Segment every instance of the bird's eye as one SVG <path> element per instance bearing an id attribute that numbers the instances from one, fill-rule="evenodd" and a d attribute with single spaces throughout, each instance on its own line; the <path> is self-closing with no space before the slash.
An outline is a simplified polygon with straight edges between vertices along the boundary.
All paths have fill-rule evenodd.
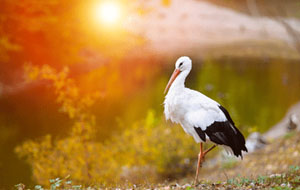
<path id="1" fill-rule="evenodd" d="M 183 64 L 183 63 L 182 61 L 179 65 L 180 68 Z"/>

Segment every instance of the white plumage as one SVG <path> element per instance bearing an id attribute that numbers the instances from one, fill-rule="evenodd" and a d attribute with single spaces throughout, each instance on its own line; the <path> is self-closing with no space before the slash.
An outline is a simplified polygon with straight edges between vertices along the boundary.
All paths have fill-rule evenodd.
<path id="1" fill-rule="evenodd" d="M 194 140 L 198 143 L 202 141 L 199 136 L 193 127 L 200 127 L 203 131 L 212 124 L 216 121 L 222 122 L 227 120 L 225 114 L 218 108 L 219 104 L 213 100 L 204 95 L 199 92 L 187 88 L 179 89 L 181 90 L 172 88 L 168 93 L 165 99 L 164 103 L 165 111 L 165 115 L 166 119 L 170 119 L 173 122 L 181 124 L 185 132 L 189 134 L 194 137 Z"/>
<path id="2" fill-rule="evenodd" d="M 185 132 L 192 136 L 197 143 L 200 143 L 200 149 L 196 179 L 198 178 L 198 170 L 203 158 L 208 151 L 215 147 L 215 146 L 203 153 L 202 148 L 202 142 L 206 142 L 206 139 L 209 140 L 218 145 L 223 145 L 231 148 L 234 155 L 243 157 L 242 156 L 241 150 L 247 151 L 245 144 L 245 140 L 243 136 L 235 126 L 227 110 L 215 101 L 197 91 L 186 88 L 184 84 L 185 80 L 192 68 L 192 62 L 189 57 L 183 56 L 176 61 L 175 70 L 171 77 L 165 90 L 165 92 L 169 91 L 165 97 L 164 106 L 164 112 L 166 119 L 181 125 Z"/>

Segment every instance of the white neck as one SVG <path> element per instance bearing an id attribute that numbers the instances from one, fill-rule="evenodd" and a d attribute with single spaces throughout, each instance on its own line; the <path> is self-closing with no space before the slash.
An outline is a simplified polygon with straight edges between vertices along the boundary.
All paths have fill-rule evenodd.
<path id="1" fill-rule="evenodd" d="M 177 77 L 172 84 L 170 88 L 168 93 L 172 93 L 174 91 L 178 91 L 184 88 L 185 88 L 185 80 L 188 75 L 190 71 L 186 70 L 184 71 L 182 71 Z"/>

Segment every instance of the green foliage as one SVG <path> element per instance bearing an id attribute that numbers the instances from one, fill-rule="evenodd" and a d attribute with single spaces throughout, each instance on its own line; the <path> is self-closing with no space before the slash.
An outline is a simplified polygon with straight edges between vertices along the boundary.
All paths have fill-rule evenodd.
<path id="1" fill-rule="evenodd" d="M 155 180 L 155 178 L 162 175 L 165 177 L 174 177 L 177 175 L 181 175 L 187 172 L 188 168 L 192 168 L 193 162 L 190 161 L 195 155 L 197 151 L 196 146 L 192 138 L 188 138 L 180 127 L 167 127 L 163 124 L 157 118 L 154 111 L 150 109 L 144 121 L 136 122 L 132 127 L 127 129 L 119 136 L 110 141 L 107 145 L 111 152 L 115 152 L 117 156 L 112 156 L 115 160 L 116 163 L 122 163 L 124 175 L 123 178 L 138 182 L 148 179 Z M 131 175 L 137 172 L 138 173 L 143 173 L 142 176 Z"/>
<path id="2" fill-rule="evenodd" d="M 60 186 L 64 177 L 70 175 L 73 181 L 77 183 L 84 184 L 103 183 L 104 184 L 118 182 L 124 179 L 134 182 L 141 182 L 146 179 L 149 181 L 155 181 L 159 176 L 172 177 L 186 173 L 188 168 L 192 168 L 192 163 L 191 158 L 195 157 L 196 149 L 196 145 L 192 138 L 187 137 L 180 127 L 168 127 L 161 121 L 161 117 L 157 117 L 154 110 L 149 110 L 145 119 L 136 122 L 126 129 L 105 142 L 101 143 L 96 141 L 94 134 L 96 125 L 94 115 L 88 111 L 98 97 L 99 93 L 89 94 L 82 94 L 77 87 L 72 79 L 68 78 L 68 69 L 58 72 L 47 66 L 40 68 L 28 65 L 25 68 L 29 80 L 44 79 L 51 81 L 54 87 L 57 97 L 57 101 L 61 106 L 61 111 L 69 116 L 74 122 L 69 135 L 63 138 L 53 138 L 50 134 L 36 141 L 29 140 L 16 148 L 16 153 L 21 157 L 25 157 L 32 168 L 33 176 L 36 182 L 42 185 L 49 185 L 48 179 L 55 179 L 50 181 L 50 186 L 52 190 Z"/>
<path id="3" fill-rule="evenodd" d="M 82 187 L 82 185 L 73 185 L 71 180 L 69 180 L 69 177 L 71 176 L 68 176 L 62 179 L 58 178 L 49 180 L 50 184 L 50 190 L 67 189 L 81 189 Z M 18 184 L 14 186 L 19 190 L 23 190 L 25 189 L 25 185 L 23 184 Z M 41 185 L 35 185 L 34 188 L 36 190 L 44 190 L 43 186 Z"/>
<path id="4" fill-rule="evenodd" d="M 84 120 L 88 120 L 92 122 L 93 119 L 91 114 L 88 113 L 89 108 L 94 104 L 95 100 L 99 98 L 100 94 L 101 93 L 97 92 L 90 94 L 83 94 L 79 92 L 79 88 L 75 85 L 74 80 L 70 79 L 68 76 L 69 69 L 66 67 L 60 72 L 55 71 L 54 69 L 47 65 L 46 65 L 41 68 L 27 64 L 24 68 L 27 77 L 27 81 L 31 82 L 30 81 L 38 79 L 42 79 L 51 81 L 55 90 L 55 93 L 57 97 L 56 100 L 61 106 L 60 110 L 64 113 L 68 114 L 69 118 L 82 121 Z"/>
<path id="5" fill-rule="evenodd" d="M 84 182 L 91 182 L 92 178 L 92 174 L 94 171 L 92 167 L 95 163 L 99 154 L 91 154 L 94 152 L 100 153 L 99 148 L 94 140 L 95 126 L 94 116 L 86 110 L 94 103 L 98 96 L 98 92 L 92 95 L 86 94 L 79 95 L 79 91 L 73 80 L 67 77 L 68 70 L 66 69 L 58 73 L 47 65 L 42 68 L 27 66 L 26 71 L 30 79 L 34 79 L 36 78 L 50 80 L 55 88 L 55 93 L 57 96 L 57 102 L 61 104 L 61 111 L 67 114 L 74 122 L 70 132 L 70 135 L 62 139 L 53 139 L 52 135 L 47 135 L 36 142 L 31 140 L 25 142 L 20 146 L 15 149 L 16 153 L 20 156 L 26 158 L 32 168 L 33 178 L 40 184 L 46 185 L 48 179 L 59 177 L 62 178 L 72 173 L 73 180 Z M 60 181 L 56 181 L 56 185 Z"/>
<path id="6" fill-rule="evenodd" d="M 290 166 L 289 169 L 290 172 L 293 173 L 298 172 L 300 170 L 300 166 Z"/>
<path id="7" fill-rule="evenodd" d="M 297 134 L 293 131 L 289 132 L 287 132 L 284 136 L 285 139 L 288 139 L 294 136 L 295 135 Z"/>
<path id="8" fill-rule="evenodd" d="M 300 166 L 290 166 L 288 171 L 286 173 L 280 174 L 273 174 L 269 176 L 259 176 L 255 179 L 252 179 L 241 177 L 229 179 L 227 180 L 227 184 L 229 185 L 233 185 L 234 189 L 237 187 L 243 187 L 243 189 L 256 188 L 272 189 L 277 190 L 283 190 L 298 189 L 300 184 L 299 180 L 299 176 Z"/>

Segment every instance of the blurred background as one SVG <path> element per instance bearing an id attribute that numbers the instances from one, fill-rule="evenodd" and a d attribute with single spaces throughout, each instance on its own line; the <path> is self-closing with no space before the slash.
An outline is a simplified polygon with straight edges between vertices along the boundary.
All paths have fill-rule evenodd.
<path id="1" fill-rule="evenodd" d="M 55 0 L 2 0 L 0 9 L 0 188 L 8 188 L 21 182 L 29 185 L 36 184 L 48 184 L 49 180 L 57 177 L 64 178 L 70 175 L 74 182 L 85 184 L 110 184 L 124 182 L 153 182 L 176 179 L 193 173 L 198 149 L 192 138 L 186 135 L 180 127 L 165 121 L 163 114 L 164 88 L 174 68 L 174 63 L 179 56 L 186 55 L 193 59 L 193 69 L 185 84 L 189 87 L 198 90 L 221 103 L 228 109 L 237 125 L 246 136 L 254 131 L 265 132 L 283 118 L 289 107 L 298 102 L 300 97 L 300 2 L 293 0 L 267 0 L 263 1 L 249 0 L 122 0 L 115 1 L 97 0 L 80 1 L 76 0 L 63 1 Z"/>

